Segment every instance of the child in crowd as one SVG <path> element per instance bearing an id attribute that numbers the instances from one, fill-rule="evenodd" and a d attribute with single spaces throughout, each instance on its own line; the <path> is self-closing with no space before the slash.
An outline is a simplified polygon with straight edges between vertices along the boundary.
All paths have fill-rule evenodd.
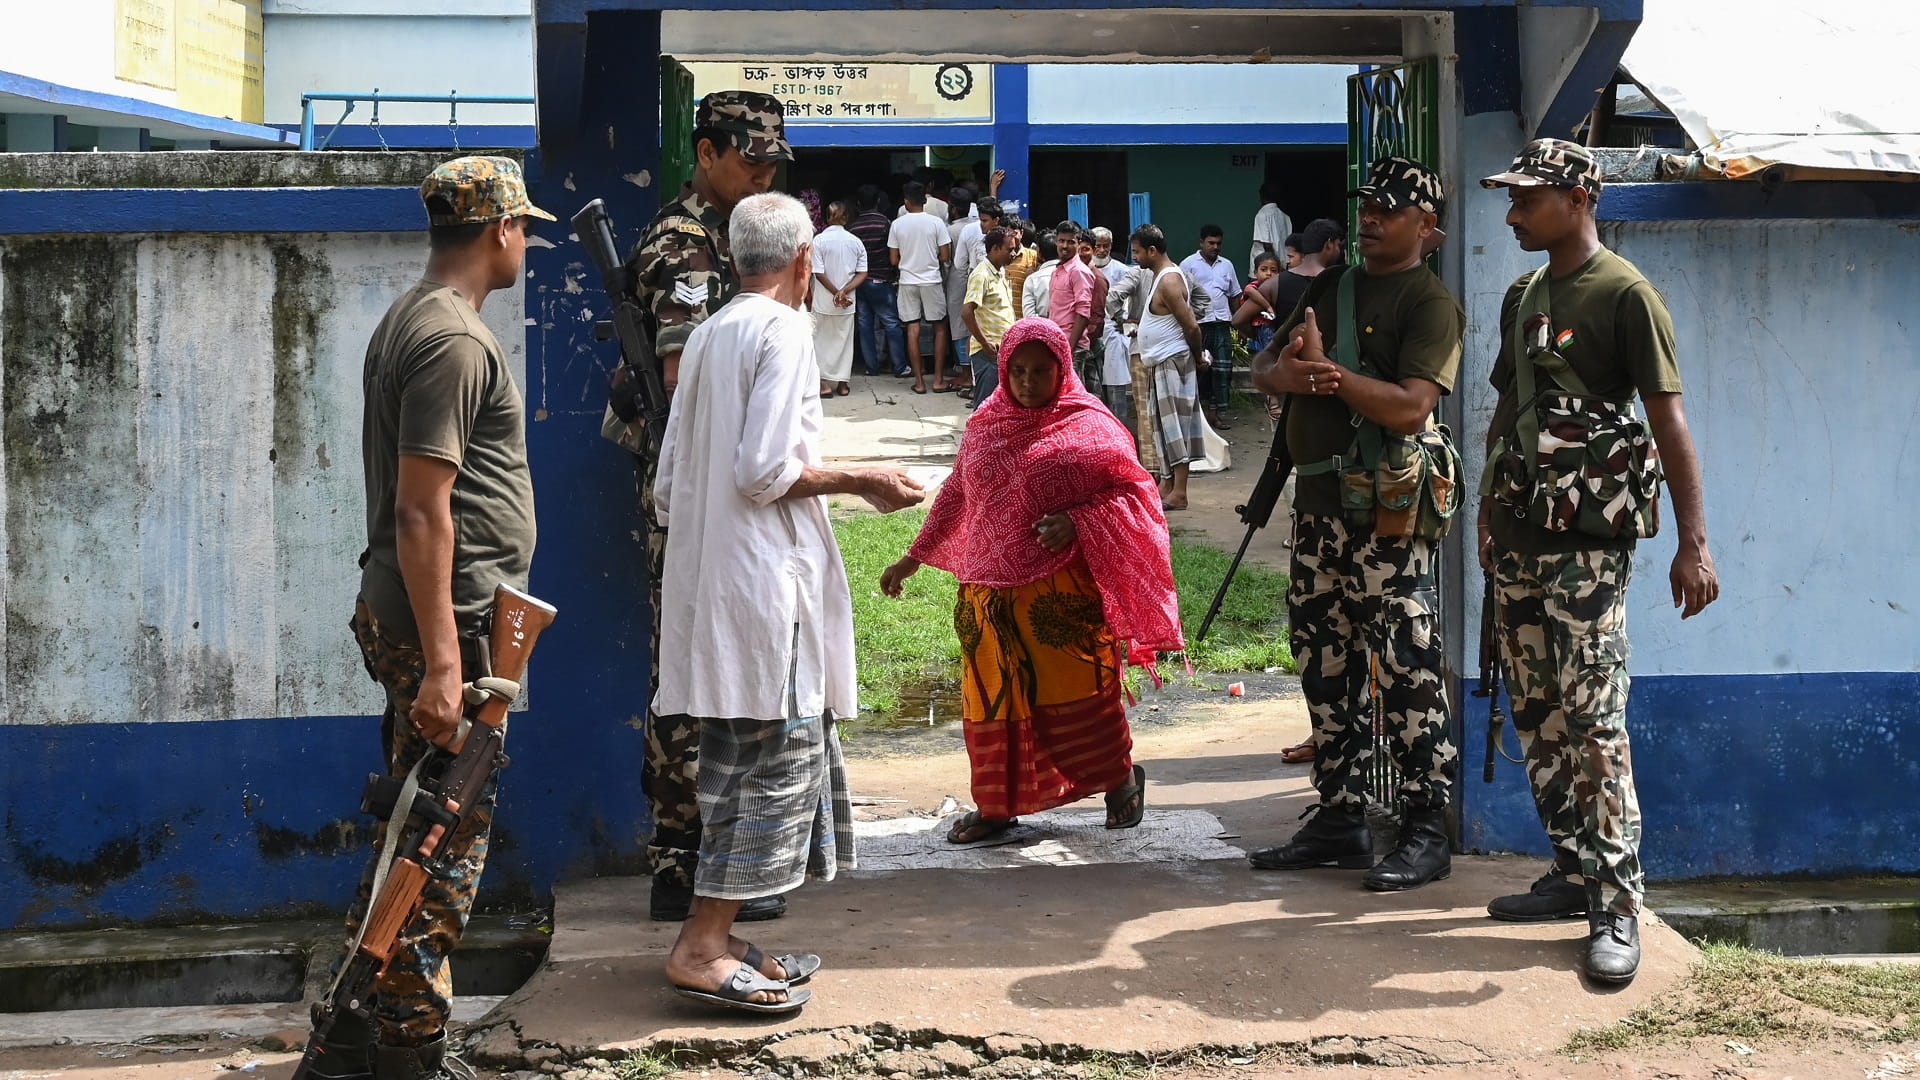
<path id="1" fill-rule="evenodd" d="M 1259 313 L 1255 316 L 1248 344 L 1250 351 L 1256 354 L 1266 346 L 1272 338 L 1276 323 L 1276 312 L 1259 287 L 1281 271 L 1281 259 L 1270 252 L 1259 256 L 1253 269 L 1253 278 L 1246 286 L 1242 293 L 1244 302 L 1254 305 Z M 1290 244 L 1289 253 L 1293 250 Z"/>

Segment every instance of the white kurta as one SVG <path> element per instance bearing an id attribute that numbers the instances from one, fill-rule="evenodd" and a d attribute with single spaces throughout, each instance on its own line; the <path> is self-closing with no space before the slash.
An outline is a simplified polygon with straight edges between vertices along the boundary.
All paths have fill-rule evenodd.
<path id="1" fill-rule="evenodd" d="M 783 499 L 806 466 L 818 466 L 822 422 L 810 317 L 760 294 L 742 293 L 696 329 L 685 346 L 655 486 L 656 507 L 669 526 L 662 589 L 660 682 L 653 709 L 662 714 L 773 720 L 788 718 L 787 675 L 792 660 L 799 715 L 853 716 L 857 710 L 854 639 L 849 584 L 822 498 Z"/>

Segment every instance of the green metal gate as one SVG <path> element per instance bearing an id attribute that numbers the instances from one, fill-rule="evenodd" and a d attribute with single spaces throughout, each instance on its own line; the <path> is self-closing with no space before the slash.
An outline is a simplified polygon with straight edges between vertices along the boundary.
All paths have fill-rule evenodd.
<path id="1" fill-rule="evenodd" d="M 1440 147 L 1438 98 L 1439 60 L 1421 59 L 1390 67 L 1374 68 L 1348 77 L 1348 190 L 1361 186 L 1373 161 L 1399 155 L 1438 168 Z M 1376 691 L 1380 660 L 1371 650 L 1361 661 L 1367 666 L 1369 711 L 1373 732 L 1373 751 L 1368 757 L 1367 782 L 1374 806 L 1398 813 L 1403 809 L 1397 793 L 1401 777 L 1391 752 L 1391 741 Z M 1348 237 L 1357 237 L 1357 202 L 1349 201 Z M 1438 273 L 1437 257 L 1429 257 L 1428 265 Z"/>
<path id="2" fill-rule="evenodd" d="M 659 202 L 663 206 L 678 197 L 680 189 L 693 176 L 694 162 L 691 142 L 694 120 L 694 80 L 691 71 L 672 57 L 663 55 L 659 62 L 661 105 L 659 122 L 660 138 L 660 163 L 658 183 Z"/>
<path id="3" fill-rule="evenodd" d="M 1348 77 L 1348 166 L 1350 190 L 1362 184 L 1373 161 L 1393 155 L 1407 157 L 1438 168 L 1440 149 L 1438 95 L 1439 59 L 1421 59 L 1390 67 L 1374 68 Z M 1349 237 L 1357 235 L 1356 207 L 1349 205 Z"/>

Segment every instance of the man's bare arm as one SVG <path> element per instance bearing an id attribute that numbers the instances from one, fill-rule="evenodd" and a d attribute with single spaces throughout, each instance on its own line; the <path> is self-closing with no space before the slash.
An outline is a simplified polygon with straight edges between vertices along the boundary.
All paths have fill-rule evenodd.
<path id="1" fill-rule="evenodd" d="M 1679 392 L 1642 395 L 1672 497 L 1679 544 L 1669 575 L 1674 605 L 1682 609 L 1682 619 L 1693 617 L 1719 596 L 1719 585 L 1706 538 L 1702 474 Z"/>
<path id="2" fill-rule="evenodd" d="M 459 468 L 452 461 L 424 455 L 401 454 L 395 499 L 397 557 L 420 639 L 426 669 L 410 719 L 431 742 L 443 745 L 454 736 L 461 714 L 461 658 L 451 592 L 454 532 L 449 498 Z"/>
<path id="3" fill-rule="evenodd" d="M 899 469 L 863 468 L 844 470 L 828 469 L 806 466 L 781 499 L 797 499 L 836 494 L 858 495 L 885 513 L 917 504 L 924 498 L 924 489 Z"/>

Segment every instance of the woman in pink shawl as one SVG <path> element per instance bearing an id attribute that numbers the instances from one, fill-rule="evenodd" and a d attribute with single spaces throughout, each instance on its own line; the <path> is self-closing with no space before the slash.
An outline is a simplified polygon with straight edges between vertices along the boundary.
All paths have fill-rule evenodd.
<path id="1" fill-rule="evenodd" d="M 1079 383 L 1064 332 L 1050 320 L 1028 317 L 1008 330 L 998 355 L 1000 382 L 967 424 L 955 465 L 909 553 L 882 573 L 881 589 L 897 598 L 905 580 L 924 564 L 953 572 L 961 583 L 954 622 L 963 650 L 963 715 L 975 809 L 957 822 L 947 836 L 951 843 L 974 843 L 1000 833 L 1027 815 L 1105 792 L 1108 829 L 1137 826 L 1145 809 L 1145 770 L 1133 764 L 1121 675 L 1126 661 L 1151 664 L 1157 652 L 1183 649 L 1165 522 L 1155 483 L 1138 462 L 1128 430 Z"/>

